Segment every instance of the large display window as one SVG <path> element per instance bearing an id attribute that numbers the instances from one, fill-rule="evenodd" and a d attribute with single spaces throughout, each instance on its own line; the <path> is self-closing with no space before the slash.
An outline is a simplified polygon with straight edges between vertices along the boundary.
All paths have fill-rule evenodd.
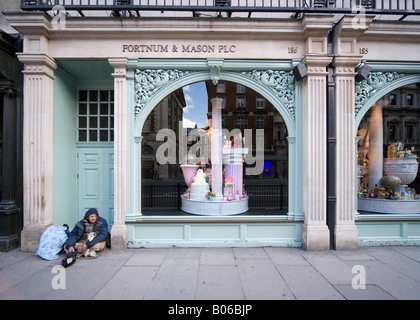
<path id="1" fill-rule="evenodd" d="M 209 80 L 188 85 L 169 94 L 149 114 L 142 131 L 142 153 L 141 157 L 142 177 L 142 215 L 165 215 L 169 216 L 199 214 L 218 215 L 242 214 L 247 215 L 287 215 L 288 203 L 287 195 L 288 185 L 288 154 L 287 127 L 284 120 L 274 106 L 262 96 L 253 90 L 237 83 L 228 81 L 220 81 L 216 86 Z M 215 156 L 211 153 L 212 135 L 217 122 L 225 133 L 221 138 L 222 160 L 220 194 L 216 195 L 213 184 Z M 173 145 L 176 149 L 176 163 L 167 162 L 168 150 L 164 150 L 167 143 L 166 130 L 174 133 Z M 260 166 L 245 159 L 248 153 L 255 159 L 258 147 L 262 156 Z M 181 159 L 179 149 L 182 145 L 183 138 L 187 142 L 186 149 L 188 158 Z M 216 117 L 212 102 L 212 98 L 218 98 L 220 103 L 220 114 Z M 214 206 L 227 205 L 222 208 L 204 210 L 209 204 Z M 159 160 L 159 154 L 163 150 L 164 161 Z M 239 149 L 247 152 L 238 154 Z M 198 185 L 200 177 L 204 180 Z"/>
<path id="2" fill-rule="evenodd" d="M 401 87 L 387 94 L 375 103 L 364 116 L 358 128 L 358 154 L 357 158 L 358 190 L 358 212 L 362 214 L 420 214 L 420 179 L 418 158 L 420 154 L 420 84 L 416 83 Z"/>

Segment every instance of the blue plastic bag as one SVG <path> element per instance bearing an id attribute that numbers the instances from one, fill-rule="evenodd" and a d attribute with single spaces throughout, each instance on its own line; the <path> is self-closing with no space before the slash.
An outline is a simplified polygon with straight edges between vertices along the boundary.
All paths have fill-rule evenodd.
<path id="1" fill-rule="evenodd" d="M 54 260 L 59 257 L 59 253 L 63 247 L 68 237 L 68 225 L 62 226 L 51 226 L 45 230 L 40 239 L 40 242 L 38 250 L 35 254 L 46 260 Z"/>

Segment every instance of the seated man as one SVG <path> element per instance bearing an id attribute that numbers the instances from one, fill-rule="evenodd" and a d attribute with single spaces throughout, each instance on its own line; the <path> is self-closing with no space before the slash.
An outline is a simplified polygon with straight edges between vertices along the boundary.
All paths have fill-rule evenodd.
<path id="1" fill-rule="evenodd" d="M 108 235 L 108 226 L 107 222 L 104 218 L 100 217 L 96 209 L 92 208 L 85 213 L 84 219 L 78 222 L 71 232 L 66 242 L 65 247 L 66 251 L 71 252 L 75 252 L 75 250 L 81 254 L 83 254 L 92 258 L 96 258 L 96 252 L 104 250 L 106 246 L 106 242 Z M 97 233 L 95 237 L 90 241 L 87 236 L 92 232 Z M 86 255 L 89 252 L 93 252 L 93 254 Z"/>

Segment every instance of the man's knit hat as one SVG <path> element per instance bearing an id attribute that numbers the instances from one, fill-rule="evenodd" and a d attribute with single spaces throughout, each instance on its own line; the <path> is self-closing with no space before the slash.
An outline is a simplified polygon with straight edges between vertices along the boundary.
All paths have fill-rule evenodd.
<path id="1" fill-rule="evenodd" d="M 85 217 L 86 219 L 89 215 L 94 214 L 98 215 L 99 216 L 98 212 L 95 208 L 91 208 L 85 213 Z"/>

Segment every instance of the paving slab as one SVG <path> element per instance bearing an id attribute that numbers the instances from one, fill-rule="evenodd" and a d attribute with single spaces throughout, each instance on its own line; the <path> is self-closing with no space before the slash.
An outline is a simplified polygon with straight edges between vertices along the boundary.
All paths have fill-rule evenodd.
<path id="1" fill-rule="evenodd" d="M 200 300 L 241 300 L 245 299 L 237 266 L 229 265 L 201 265 L 198 272 L 197 279 L 195 299 Z"/>
<path id="2" fill-rule="evenodd" d="M 392 249 L 398 252 L 419 262 L 420 262 L 420 247 L 418 246 L 399 246 L 395 247 L 392 247 Z"/>
<path id="3" fill-rule="evenodd" d="M 305 252 L 303 255 L 308 262 L 330 283 L 334 285 L 337 284 L 351 284 L 354 275 L 352 272 L 352 267 L 334 254 L 333 252 L 329 251 L 313 251 L 309 252 Z"/>
<path id="4" fill-rule="evenodd" d="M 267 259 L 242 259 L 238 261 L 238 269 L 243 288 L 244 294 L 246 299 L 255 300 L 288 300 L 295 299 L 292 293 L 289 289 L 288 286 L 280 274 L 271 260 Z"/>
<path id="5" fill-rule="evenodd" d="M 69 300 L 73 299 L 82 300 L 89 300 L 94 298 L 98 291 L 104 287 L 120 269 L 127 260 L 114 260 L 88 259 L 82 258 L 80 259 L 87 264 L 82 264 L 77 262 L 72 266 L 65 269 L 66 287 L 63 289 L 56 289 L 48 293 L 43 299 L 52 299 L 57 300 L 62 299 Z M 58 276 L 58 273 L 52 276 Z"/>
<path id="6" fill-rule="evenodd" d="M 376 285 L 368 284 L 362 289 L 356 289 L 352 287 L 354 286 L 350 285 L 339 284 L 334 286 L 346 300 L 397 300 L 393 296 L 380 287 Z"/>
<path id="7" fill-rule="evenodd" d="M 304 250 L 299 248 L 286 248 L 267 247 L 265 250 L 269 256 L 272 261 L 277 265 L 311 265 L 303 256 Z"/>
<path id="8" fill-rule="evenodd" d="M 35 270 L 29 273 L 26 273 L 26 277 L 21 277 L 24 275 L 20 272 L 26 272 L 16 266 L 15 271 L 16 276 L 20 276 L 20 281 L 15 282 L 16 278 L 15 276 L 9 284 L 16 282 L 12 287 L 11 284 L 7 290 L 3 290 L 0 294 L 0 300 L 16 300 L 14 299 L 22 300 L 43 299 L 49 294 L 54 293 L 55 289 L 53 288 L 52 283 L 54 276 L 52 272 L 52 266 L 48 265 L 48 266 Z"/>
<path id="9" fill-rule="evenodd" d="M 134 253 L 126 263 L 127 266 L 141 265 L 144 266 L 157 265 L 161 265 L 163 262 L 165 258 L 168 253 L 168 249 L 136 249 L 139 251 L 134 252 Z"/>
<path id="10" fill-rule="evenodd" d="M 416 300 L 420 299 L 420 283 L 414 280 L 403 273 L 399 272 L 396 268 L 396 266 L 390 266 L 381 261 L 376 260 L 374 261 L 361 261 L 358 263 L 365 268 L 367 279 L 387 292 L 397 299 L 402 300 Z"/>
<path id="11" fill-rule="evenodd" d="M 188 260 L 181 260 L 167 259 L 162 264 L 157 274 L 145 296 L 145 299 L 150 300 L 190 300 L 194 299 L 195 293 L 195 287 L 198 269 L 198 259 Z"/>
<path id="12" fill-rule="evenodd" d="M 356 249 L 354 250 L 341 250 L 335 251 L 337 250 L 331 251 L 331 252 L 342 260 L 345 261 L 351 261 L 349 262 L 356 260 L 358 261 L 363 260 L 375 260 L 375 258 L 363 250 L 361 249 Z"/>
<path id="13" fill-rule="evenodd" d="M 235 259 L 270 259 L 265 249 L 263 248 L 233 248 L 233 251 Z"/>
<path id="14" fill-rule="evenodd" d="M 368 249 L 364 251 L 368 252 L 372 256 L 390 266 L 394 269 L 406 275 L 416 281 L 420 283 L 419 261 L 390 248 L 379 248 L 375 250 L 370 250 Z"/>
<path id="15" fill-rule="evenodd" d="M 297 300 L 341 300 L 345 298 L 334 288 L 334 286 L 330 283 L 312 266 L 294 265 L 295 266 L 287 265 L 276 265 L 277 268 L 293 294 Z"/>
<path id="16" fill-rule="evenodd" d="M 74 265 L 66 269 L 61 267 L 62 254 L 56 261 L 46 261 L 30 252 L 23 252 L 18 249 L 0 254 L 0 299 L 52 300 L 164 300 L 284 300 L 288 299 L 309 300 L 345 299 L 352 300 L 391 300 L 420 299 L 420 247 L 363 247 L 357 250 L 329 251 L 306 251 L 301 248 L 282 248 L 272 247 L 250 248 L 194 248 L 130 249 L 118 251 L 107 249 L 96 259 L 79 258 Z"/>
<path id="17" fill-rule="evenodd" d="M 158 270 L 158 266 L 123 266 L 94 297 L 95 300 L 142 300 L 148 291 L 152 282 L 156 275 Z"/>
<path id="18" fill-rule="evenodd" d="M 200 261 L 200 265 L 236 265 L 236 262 L 234 254 L 232 248 L 202 248 L 201 252 Z"/>

